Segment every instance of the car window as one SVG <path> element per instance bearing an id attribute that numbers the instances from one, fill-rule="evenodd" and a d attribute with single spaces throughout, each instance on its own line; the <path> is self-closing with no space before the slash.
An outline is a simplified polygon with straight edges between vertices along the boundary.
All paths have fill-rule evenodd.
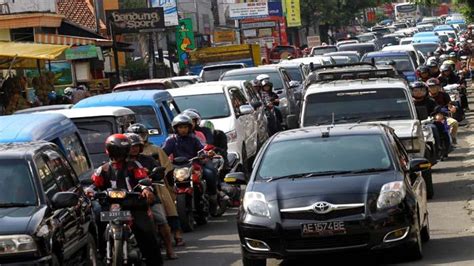
<path id="1" fill-rule="evenodd" d="M 163 118 L 165 125 L 166 129 L 167 127 L 167 132 L 173 132 L 173 129 L 171 123 L 171 119 L 170 119 L 168 114 L 164 109 L 164 108 L 161 104 L 160 106 L 160 112 Z"/>
<path id="2" fill-rule="evenodd" d="M 285 68 L 286 72 L 289 76 L 289 79 L 295 81 L 303 82 L 303 74 L 301 72 L 301 68 L 298 66 L 299 67 Z"/>
<path id="3" fill-rule="evenodd" d="M 222 91 L 221 93 L 198 95 L 190 95 L 173 97 L 180 109 L 185 110 L 189 108 L 193 108 L 199 111 L 202 119 L 215 119 L 229 117 L 231 114 L 229 107 L 228 101 L 226 97 Z"/>
<path id="4" fill-rule="evenodd" d="M 178 111 L 180 110 L 177 105 L 175 101 L 171 100 L 170 99 L 167 103 L 173 115 L 173 117 L 177 116 L 180 112 Z"/>
<path id="5" fill-rule="evenodd" d="M 288 74 L 286 70 L 287 69 L 281 69 L 283 79 L 285 83 L 287 88 L 291 87 L 289 85 L 290 80 L 291 82 L 291 78 Z"/>
<path id="6" fill-rule="evenodd" d="M 45 193 L 48 199 L 51 201 L 53 197 L 59 190 L 53 174 L 49 167 L 46 164 L 43 157 L 39 156 L 35 158 L 35 160 L 36 168 Z"/>
<path id="7" fill-rule="evenodd" d="M 404 171 L 408 171 L 409 157 L 403 145 L 396 135 L 392 135 L 396 145 L 396 151 L 398 158 L 397 158 L 399 161 L 401 166 Z"/>
<path id="8" fill-rule="evenodd" d="M 261 102 L 259 97 L 253 88 L 250 83 L 246 83 L 244 88 L 246 93 L 248 96 L 249 102 L 253 105 L 259 102 Z"/>
<path id="9" fill-rule="evenodd" d="M 225 73 L 230 70 L 243 68 L 239 65 L 230 65 L 228 66 L 223 66 L 207 68 L 204 69 L 202 75 L 202 79 L 207 82 L 212 81 L 218 81 L 221 75 Z"/>
<path id="10" fill-rule="evenodd" d="M 369 57 L 364 58 L 363 62 L 371 62 L 372 58 L 374 59 L 376 64 L 379 65 L 386 65 L 392 61 L 396 62 L 395 68 L 400 72 L 411 72 L 415 71 L 414 64 L 413 66 L 412 62 L 407 54 L 406 56 L 383 56 L 373 57 L 369 58 Z"/>
<path id="11" fill-rule="evenodd" d="M 389 169 L 393 166 L 384 141 L 380 135 L 354 135 L 352 136 L 330 136 L 326 138 L 297 138 L 292 140 L 282 141 L 271 143 L 264 154 L 258 170 L 258 177 L 264 179 L 275 177 L 297 174 L 310 173 L 318 173 L 330 171 L 361 171 L 365 169 Z"/>
<path id="12" fill-rule="evenodd" d="M 24 160 L 12 159 L 2 159 L 0 162 L 0 204 L 4 203 L 21 204 L 35 205 L 37 202 L 37 198 L 32 177 L 28 163 Z"/>
<path id="13" fill-rule="evenodd" d="M 225 81 L 232 80 L 242 80 L 249 81 L 253 80 L 258 76 L 262 74 L 267 74 L 270 78 L 270 80 L 273 84 L 274 89 L 280 89 L 284 88 L 283 85 L 283 81 L 278 70 L 273 70 L 275 71 L 270 71 L 264 72 L 260 71 L 256 72 L 247 72 L 239 73 L 239 72 L 228 75 L 224 74 L 224 75 L 221 80 Z"/>
<path id="14" fill-rule="evenodd" d="M 97 154 L 104 153 L 105 149 L 105 142 L 107 138 L 114 133 L 113 125 L 109 122 L 104 120 L 105 121 L 97 121 L 85 122 L 75 121 L 75 123 L 78 128 L 82 138 L 86 145 L 87 149 L 90 154 Z"/>
<path id="15" fill-rule="evenodd" d="M 148 130 L 150 135 L 158 135 L 162 134 L 162 132 L 158 118 L 156 113 L 153 107 L 151 106 L 128 106 L 126 107 L 130 109 L 135 113 L 137 122 L 142 124 L 145 125 Z"/>
<path id="16" fill-rule="evenodd" d="M 91 167 L 87 159 L 87 155 L 85 150 L 77 134 L 77 133 L 71 135 L 60 138 L 62 143 L 67 152 L 67 158 L 71 164 L 76 174 L 79 176 L 88 171 Z"/>
<path id="17" fill-rule="evenodd" d="M 79 182 L 75 179 L 72 174 L 72 170 L 69 165 L 57 152 L 52 151 L 48 151 L 44 153 L 47 157 L 43 158 L 46 160 L 46 164 L 51 171 L 57 183 L 59 191 L 68 191 L 76 187 L 77 183 Z"/>
<path id="18" fill-rule="evenodd" d="M 229 91 L 229 95 L 231 100 L 232 106 L 234 109 L 235 114 L 238 115 L 240 114 L 240 106 L 247 104 L 247 101 L 241 90 L 237 88 L 230 88 Z"/>

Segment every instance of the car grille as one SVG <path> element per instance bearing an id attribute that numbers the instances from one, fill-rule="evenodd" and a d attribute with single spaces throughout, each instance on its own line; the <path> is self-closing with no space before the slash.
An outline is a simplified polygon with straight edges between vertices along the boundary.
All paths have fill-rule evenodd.
<path id="1" fill-rule="evenodd" d="M 359 246 L 366 245 L 369 241 L 369 234 L 354 234 L 352 235 L 340 235 L 325 237 L 307 238 L 291 239 L 287 239 L 285 242 L 287 250 L 301 250 L 318 249 L 337 248 L 341 248 L 353 246 Z"/>
<path id="2" fill-rule="evenodd" d="M 355 215 L 364 214 L 365 210 L 365 207 L 360 207 L 358 208 L 349 209 L 341 210 L 337 210 L 324 214 L 318 214 L 312 211 L 296 212 L 281 212 L 281 219 L 302 220 L 316 220 L 321 221 L 334 219 L 348 216 Z"/>

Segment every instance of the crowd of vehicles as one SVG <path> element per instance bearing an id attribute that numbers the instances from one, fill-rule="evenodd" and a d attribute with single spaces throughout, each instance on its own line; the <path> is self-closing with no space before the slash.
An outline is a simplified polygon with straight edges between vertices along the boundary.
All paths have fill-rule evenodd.
<path id="1" fill-rule="evenodd" d="M 170 186 L 176 197 L 175 209 L 184 232 L 195 231 L 195 226 L 206 224 L 209 217 L 222 215 L 228 207 L 240 207 L 237 222 L 244 265 L 265 265 L 267 258 L 290 258 L 341 250 L 362 250 L 375 251 L 399 248 L 411 259 L 421 259 L 423 243 L 430 238 L 427 200 L 435 196 L 430 166 L 446 158 L 456 142 L 454 127 L 464 119 L 463 112 L 468 110 L 465 88 L 470 85 L 470 48 L 474 35 L 462 20 L 452 17 L 444 24 L 437 18 L 421 18 L 418 7 L 410 3 L 395 5 L 396 23 L 376 26 L 368 32 L 334 44 L 312 47 L 306 56 L 295 46 L 276 47 L 270 52 L 272 65 L 260 66 L 261 56 L 259 46 L 247 45 L 194 51 L 192 66 L 196 75 L 121 83 L 114 88 L 113 93 L 86 98 L 73 105 L 33 108 L 0 118 L 0 171 L 0 207 L 2 226 L 0 238 L 0 263 L 49 263 L 55 265 L 76 264 L 78 259 L 96 264 L 99 245 L 106 242 L 104 261 L 114 265 L 142 259 L 130 222 L 133 211 L 148 210 L 150 203 L 143 198 L 143 193 L 153 186 Z M 125 136 L 119 144 L 111 144 L 109 135 L 129 133 L 130 126 L 139 123 L 145 130 L 144 142 L 165 148 L 178 134 L 179 126 L 191 124 L 190 128 L 204 127 L 224 137 L 224 148 L 199 139 L 203 147 L 193 158 L 170 156 L 173 172 L 166 178 L 163 169 L 157 168 L 147 174 L 154 182 L 144 179 L 128 189 L 109 188 L 87 197 L 93 171 L 107 163 L 111 154 L 109 145 L 124 145 L 129 142 Z M 212 211 L 213 197 L 209 190 L 217 185 L 217 211 Z M 218 174 L 217 184 L 212 184 L 206 173 L 209 168 Z M 437 101 L 435 110 L 430 109 L 421 102 L 431 97 Z M 94 202 L 109 209 L 93 210 Z M 437 103 L 442 100 L 439 93 L 449 98 L 445 104 Z M 106 224 L 105 239 L 98 228 Z M 19 183 L 6 185 L 7 178 Z"/>

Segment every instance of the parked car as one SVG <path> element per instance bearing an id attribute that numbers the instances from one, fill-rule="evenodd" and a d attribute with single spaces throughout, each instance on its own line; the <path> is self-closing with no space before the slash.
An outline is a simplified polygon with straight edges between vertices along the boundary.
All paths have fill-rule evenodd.
<path id="1" fill-rule="evenodd" d="M 311 56 L 315 56 L 322 55 L 329 52 L 337 52 L 337 46 L 331 45 L 323 45 L 325 46 L 320 46 L 312 47 L 311 50 Z"/>
<path id="2" fill-rule="evenodd" d="M 173 88 L 177 88 L 179 87 L 172 79 L 168 78 L 164 79 L 153 79 L 139 80 L 127 82 L 124 82 L 117 85 L 113 88 L 113 92 L 131 91 L 144 90 L 164 90 Z"/>
<path id="3" fill-rule="evenodd" d="M 373 59 L 377 65 L 389 65 L 392 61 L 396 63 L 394 66 L 400 74 L 404 74 L 403 75 L 407 81 L 412 82 L 416 80 L 416 73 L 415 75 L 416 67 L 416 62 L 410 56 L 407 51 L 381 51 L 377 52 L 367 53 L 361 60 L 361 62 L 366 62 L 370 63 Z"/>
<path id="4" fill-rule="evenodd" d="M 199 76 L 195 75 L 186 75 L 188 76 L 184 76 L 172 77 L 171 80 L 175 82 L 179 87 L 183 87 L 189 85 L 191 85 L 197 83 L 202 82 L 202 80 Z"/>
<path id="5" fill-rule="evenodd" d="M 0 143 L 0 240 L 0 265 L 77 265 L 84 264 L 97 265 L 97 231 L 91 206 L 91 201 L 87 198 L 71 165 L 61 151 L 55 144 L 46 142 L 30 142 L 26 143 Z"/>
<path id="6" fill-rule="evenodd" d="M 421 259 L 423 242 L 429 240 L 430 236 L 425 183 L 419 172 L 430 167 L 428 160 L 421 158 L 410 159 L 405 149 L 391 128 L 380 125 L 370 125 L 359 125 L 311 127 L 282 132 L 271 138 L 259 153 L 238 214 L 237 223 L 242 253 L 243 265 L 266 265 L 266 259 L 272 258 L 283 259 L 300 258 L 339 251 L 349 252 L 353 251 L 372 252 L 380 251 L 391 252 L 396 249 L 400 255 L 410 259 Z M 239 173 L 231 173 L 227 177 L 243 183 L 243 175 Z"/>
<path id="7" fill-rule="evenodd" d="M 48 105 L 36 107 L 29 108 L 16 111 L 14 114 L 25 114 L 39 112 L 54 110 L 57 110 L 68 109 L 72 108 L 73 104 L 59 104 L 57 105 Z"/>
<path id="8" fill-rule="evenodd" d="M 57 145 L 62 153 L 73 168 L 75 173 L 81 181 L 89 180 L 94 170 L 94 166 L 90 157 L 86 146 L 78 129 L 70 119 L 60 114 L 36 113 L 30 114 L 23 114 L 4 116 L 0 116 L 0 143 L 10 143 L 27 142 L 44 141 L 51 142 Z"/>
<path id="9" fill-rule="evenodd" d="M 339 52 L 328 53 L 324 55 L 327 56 L 331 56 L 329 57 L 338 56 L 345 56 L 349 57 L 350 61 L 350 63 L 356 63 L 360 61 L 360 55 L 358 52 L 352 51 L 337 51 Z"/>
<path id="10" fill-rule="evenodd" d="M 270 75 L 270 80 L 273 84 L 273 91 L 279 96 L 280 102 L 279 108 L 281 111 L 283 118 L 283 122 L 284 126 L 287 126 L 287 117 L 291 115 L 297 116 L 299 112 L 295 97 L 295 89 L 298 85 L 290 82 L 292 81 L 290 76 L 285 68 L 277 65 L 270 65 L 268 66 L 264 66 L 230 71 L 224 74 L 221 78 L 222 81 L 235 80 L 248 80 L 246 81 L 254 80 L 258 75 L 265 74 Z"/>
<path id="11" fill-rule="evenodd" d="M 218 81 L 221 75 L 230 70 L 237 69 L 246 68 L 246 65 L 243 63 L 228 63 L 224 64 L 216 64 L 205 66 L 202 69 L 199 76 L 205 82 L 214 81 Z"/>
<path id="12" fill-rule="evenodd" d="M 226 133 L 228 141 L 228 148 L 230 152 L 237 153 L 240 157 L 242 169 L 248 169 L 249 159 L 255 156 L 257 152 L 258 140 L 258 126 L 253 115 L 255 111 L 248 101 L 241 89 L 241 83 L 237 82 L 212 82 L 196 84 L 182 88 L 169 90 L 180 109 L 184 110 L 190 108 L 198 110 L 203 120 L 209 120 L 213 123 L 215 128 L 220 130 Z"/>
<path id="13" fill-rule="evenodd" d="M 399 45 L 400 44 L 401 45 L 407 45 L 412 43 L 413 39 L 413 37 L 407 37 L 400 39 Z"/>
<path id="14" fill-rule="evenodd" d="M 290 56 L 294 58 L 297 58 L 302 57 L 302 53 L 300 49 L 298 47 L 289 45 L 288 46 L 282 45 L 278 45 L 274 47 L 273 47 L 270 52 L 270 62 L 273 63 L 277 63 L 281 61 L 282 59 L 286 59 Z"/>
<path id="15" fill-rule="evenodd" d="M 170 93 L 166 90 L 143 90 L 141 91 L 130 91 L 93 96 L 82 100 L 73 106 L 73 109 L 79 108 L 112 106 L 125 107 L 130 109 L 135 113 L 136 121 L 137 123 L 141 123 L 147 127 L 150 135 L 149 140 L 152 143 L 156 145 L 161 146 L 169 135 L 173 132 L 171 123 L 175 115 L 180 112 L 180 110 L 174 101 Z"/>
<path id="16" fill-rule="evenodd" d="M 340 46 L 338 51 L 353 51 L 357 52 L 362 56 L 367 53 L 379 50 L 379 48 L 373 43 L 360 43 L 358 44 L 349 44 Z"/>

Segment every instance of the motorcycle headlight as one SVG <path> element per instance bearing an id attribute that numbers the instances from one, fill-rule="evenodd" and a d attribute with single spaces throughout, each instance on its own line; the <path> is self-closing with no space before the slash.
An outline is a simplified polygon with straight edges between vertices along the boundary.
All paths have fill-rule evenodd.
<path id="1" fill-rule="evenodd" d="M 108 194 L 109 198 L 122 199 L 126 197 L 126 193 L 125 191 L 117 190 L 111 190 L 113 191 L 108 191 Z"/>
<path id="2" fill-rule="evenodd" d="M 396 182 L 392 182 L 384 184 L 381 189 L 380 194 L 377 201 L 377 209 L 381 210 L 399 205 L 405 197 L 406 193 L 406 189 L 404 184 L 403 181 L 394 181 Z"/>
<path id="3" fill-rule="evenodd" d="M 37 248 L 36 244 L 31 236 L 27 235 L 11 235 L 9 236 L 0 236 L 0 255 L 13 254 L 23 253 L 30 252 L 36 252 Z"/>
<path id="4" fill-rule="evenodd" d="M 174 170 L 174 177 L 176 181 L 181 182 L 182 182 L 188 179 L 190 175 L 189 169 L 187 168 L 179 168 Z"/>
<path id="5" fill-rule="evenodd" d="M 256 216 L 262 217 L 266 217 L 270 218 L 270 210 L 267 202 L 263 193 L 257 192 L 246 192 L 244 196 L 243 204 L 244 210 L 245 210 L 250 214 Z"/>

